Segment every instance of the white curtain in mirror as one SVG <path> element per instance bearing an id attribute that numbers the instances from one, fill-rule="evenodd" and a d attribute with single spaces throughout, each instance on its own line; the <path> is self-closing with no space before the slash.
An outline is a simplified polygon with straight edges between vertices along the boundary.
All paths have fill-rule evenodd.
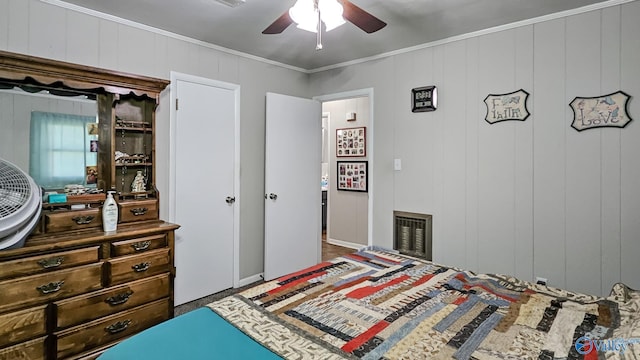
<path id="1" fill-rule="evenodd" d="M 97 152 L 89 152 L 90 140 L 97 139 L 97 135 L 89 135 L 87 124 L 96 122 L 96 117 L 33 111 L 31 116 L 29 173 L 39 185 L 47 189 L 62 188 L 68 184 L 86 184 L 86 168 L 97 164 Z"/>

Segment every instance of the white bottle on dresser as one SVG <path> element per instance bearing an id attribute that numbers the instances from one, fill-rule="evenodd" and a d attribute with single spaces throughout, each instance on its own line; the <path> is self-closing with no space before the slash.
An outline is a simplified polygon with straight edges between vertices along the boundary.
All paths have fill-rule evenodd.
<path id="1" fill-rule="evenodd" d="M 102 213 L 103 227 L 104 232 L 111 232 L 116 231 L 117 227 L 118 217 L 118 206 L 113 196 L 114 191 L 109 191 L 106 199 L 103 205 Z"/>

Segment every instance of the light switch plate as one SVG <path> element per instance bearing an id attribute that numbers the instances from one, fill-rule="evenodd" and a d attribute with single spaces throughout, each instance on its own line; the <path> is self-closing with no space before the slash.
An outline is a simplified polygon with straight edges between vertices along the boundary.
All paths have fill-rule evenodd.
<path id="1" fill-rule="evenodd" d="M 402 168 L 402 164 L 401 159 L 394 159 L 394 170 L 396 171 L 400 171 Z"/>

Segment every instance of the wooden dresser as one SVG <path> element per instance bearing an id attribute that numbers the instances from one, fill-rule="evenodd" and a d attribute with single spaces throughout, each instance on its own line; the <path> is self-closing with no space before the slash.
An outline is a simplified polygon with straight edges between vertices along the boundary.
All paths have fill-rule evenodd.
<path id="1" fill-rule="evenodd" d="M 110 346 L 135 333 L 173 317 L 175 268 L 174 263 L 174 233 L 178 226 L 159 220 L 159 195 L 156 189 L 155 114 L 161 92 L 170 84 L 167 80 L 125 73 L 20 54 L 0 51 L 0 88 L 16 87 L 31 92 L 39 90 L 56 97 L 79 96 L 96 102 L 96 122 L 86 122 L 87 130 L 80 142 L 86 142 L 85 161 L 79 170 L 94 177 L 84 179 L 83 184 L 92 186 L 103 193 L 70 193 L 49 203 L 49 196 L 45 197 L 39 222 L 22 248 L 0 251 L 0 360 L 37 359 L 91 359 Z M 105 197 L 104 192 L 113 190 L 119 207 L 118 230 L 112 233 L 103 233 L 101 208 Z M 15 123 L 29 124 L 30 118 L 20 117 L 18 111 L 13 115 Z M 145 187 L 131 187 L 139 175 L 144 177 Z M 96 144 L 96 151 L 88 150 Z M 67 158 L 58 162 L 72 161 Z"/>
<path id="2" fill-rule="evenodd" d="M 177 225 L 159 221 L 143 221 L 127 224 L 120 224 L 116 233 L 105 233 L 99 228 L 36 236 L 29 239 L 24 248 L 0 251 L 0 360 L 33 359 L 71 359 L 94 358 L 104 349 L 139 331 L 173 317 L 174 235 Z"/>

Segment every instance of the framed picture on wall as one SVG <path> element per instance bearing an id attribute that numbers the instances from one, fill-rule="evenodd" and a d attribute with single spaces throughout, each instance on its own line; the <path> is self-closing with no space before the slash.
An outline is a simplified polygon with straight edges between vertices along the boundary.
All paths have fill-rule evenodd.
<path id="1" fill-rule="evenodd" d="M 348 128 L 336 129 L 336 157 L 366 157 L 366 127 L 355 127 L 353 128 Z"/>
<path id="2" fill-rule="evenodd" d="M 337 176 L 337 190 L 351 191 L 368 192 L 368 161 L 338 161 L 336 170 Z"/>

